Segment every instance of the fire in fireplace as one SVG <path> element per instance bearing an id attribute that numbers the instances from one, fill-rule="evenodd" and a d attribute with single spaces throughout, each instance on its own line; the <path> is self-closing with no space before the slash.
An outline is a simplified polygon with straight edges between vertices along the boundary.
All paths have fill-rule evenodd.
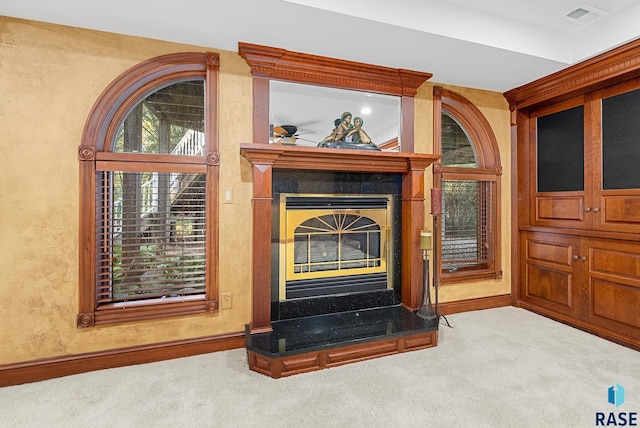
<path id="1" fill-rule="evenodd" d="M 280 250 L 279 301 L 285 300 L 393 289 L 393 242 L 392 195 L 370 195 L 298 194 L 282 193 L 280 200 Z"/>

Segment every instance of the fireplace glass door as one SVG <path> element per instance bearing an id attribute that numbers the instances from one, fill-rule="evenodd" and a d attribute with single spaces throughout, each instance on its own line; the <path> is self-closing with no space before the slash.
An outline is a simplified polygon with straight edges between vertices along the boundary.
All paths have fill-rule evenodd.
<path id="1" fill-rule="evenodd" d="M 283 194 L 281 200 L 281 237 L 280 300 L 380 290 L 391 288 L 390 274 L 391 237 L 391 198 L 387 196 L 371 195 L 303 195 Z"/>

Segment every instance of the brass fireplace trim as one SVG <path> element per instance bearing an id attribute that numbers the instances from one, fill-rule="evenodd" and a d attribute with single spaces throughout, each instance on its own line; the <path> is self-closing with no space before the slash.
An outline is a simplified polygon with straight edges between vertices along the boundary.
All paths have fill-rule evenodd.
<path id="1" fill-rule="evenodd" d="M 286 301 L 286 285 L 289 280 L 324 278 L 340 276 L 351 276 L 376 273 L 386 273 L 387 281 L 387 289 L 393 289 L 393 239 L 392 230 L 393 202 L 392 195 L 384 194 L 368 194 L 364 195 L 344 194 L 314 194 L 282 193 L 280 199 L 279 276 L 279 301 Z M 306 220 L 327 215 L 349 215 L 349 214 L 368 218 L 379 227 L 380 247 L 380 257 L 367 259 L 377 266 L 371 266 L 352 268 L 345 270 L 326 270 L 311 272 L 294 272 L 294 265 L 295 230 Z M 287 197 L 308 198 L 357 199 L 386 199 L 386 208 L 375 207 L 371 208 L 317 208 L 286 210 Z M 344 231 L 337 231 L 338 234 L 347 234 L 352 232 Z M 350 263 L 352 260 L 343 260 L 342 263 Z M 328 230 L 317 234 L 329 233 Z"/>

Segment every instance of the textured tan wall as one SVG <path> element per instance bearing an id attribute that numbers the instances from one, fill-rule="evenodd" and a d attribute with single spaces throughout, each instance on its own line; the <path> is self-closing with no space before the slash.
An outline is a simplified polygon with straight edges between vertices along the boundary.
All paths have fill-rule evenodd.
<path id="1" fill-rule="evenodd" d="M 233 293 L 233 308 L 212 316 L 196 316 L 79 330 L 75 326 L 78 303 L 78 171 L 77 150 L 87 116 L 93 104 L 107 85 L 126 69 L 146 59 L 171 52 L 216 50 L 0 17 L 0 303 L 0 364 L 241 331 L 250 319 L 250 208 L 251 182 L 240 172 L 248 167 L 240 160 L 238 142 L 251 140 L 251 79 L 248 65 L 234 52 L 221 52 L 219 84 L 221 162 L 221 185 L 235 192 L 235 203 L 220 205 L 220 240 L 221 246 L 220 291 Z"/>
<path id="2" fill-rule="evenodd" d="M 251 167 L 239 154 L 238 143 L 251 141 L 251 80 L 249 67 L 235 52 L 231 52 L 9 18 L 0 16 L 0 303 L 0 365 L 38 359 L 241 331 L 250 319 Z M 199 315 L 155 321 L 138 322 L 79 330 L 75 326 L 78 303 L 78 171 L 77 150 L 87 116 L 93 104 L 107 85 L 129 67 L 154 56 L 183 51 L 212 51 L 220 53 L 219 96 L 219 130 L 221 161 L 221 190 L 233 190 L 235 203 L 220 205 L 220 292 L 233 292 L 233 307 L 211 316 Z M 508 166 L 509 120 L 507 104 L 499 94 L 453 88 L 477 104 L 490 121 L 498 138 L 505 173 L 503 179 L 503 263 L 505 280 L 448 287 L 441 292 L 442 301 L 508 293 L 509 215 Z M 427 153 L 431 148 L 431 86 L 421 88 L 416 104 L 416 150 Z"/>

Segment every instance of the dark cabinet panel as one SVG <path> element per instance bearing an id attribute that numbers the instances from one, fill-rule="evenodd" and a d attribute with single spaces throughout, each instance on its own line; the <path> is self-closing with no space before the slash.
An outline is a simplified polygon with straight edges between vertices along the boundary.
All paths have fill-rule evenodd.
<path id="1" fill-rule="evenodd" d="M 584 107 L 582 105 L 537 118 L 537 192 L 579 191 L 584 190 Z"/>
<path id="2" fill-rule="evenodd" d="M 640 89 L 602 99 L 602 174 L 604 190 L 621 189 L 640 189 Z"/>

